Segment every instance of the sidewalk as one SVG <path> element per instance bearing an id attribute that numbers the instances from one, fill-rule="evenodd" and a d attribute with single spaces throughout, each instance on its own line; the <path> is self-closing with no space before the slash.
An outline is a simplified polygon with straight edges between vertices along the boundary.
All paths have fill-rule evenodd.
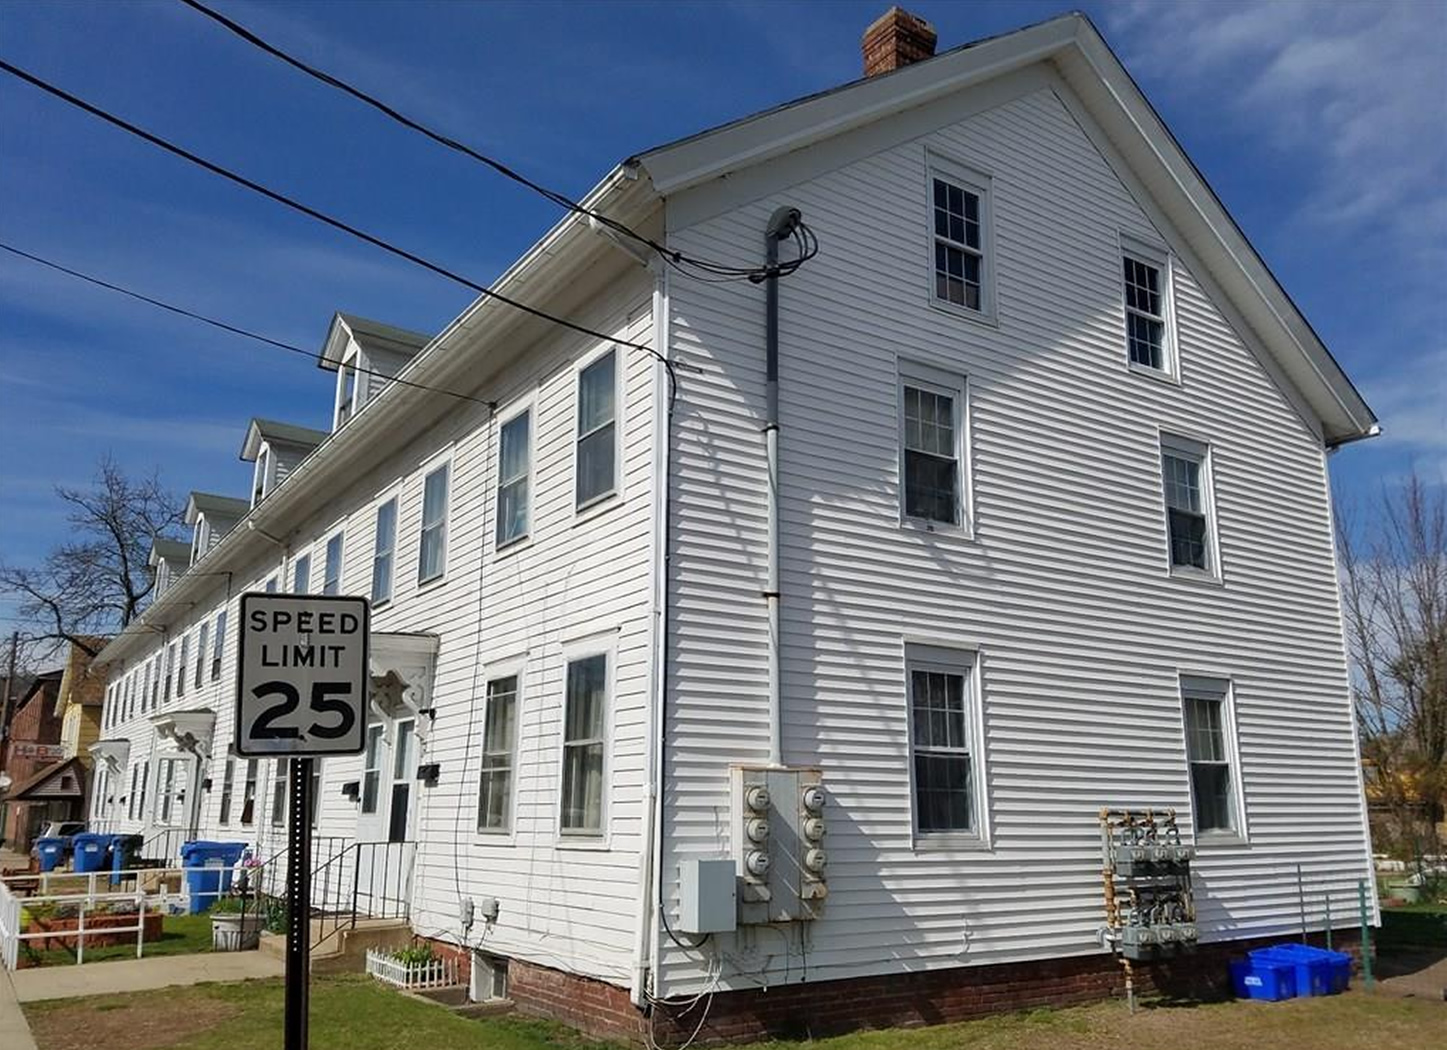
<path id="1" fill-rule="evenodd" d="M 232 981 L 283 976 L 285 967 L 283 961 L 256 951 L 193 954 L 24 969 L 9 975 L 19 1002 L 120 993 L 209 982 Z M 5 1016 L 4 989 L 0 989 L 0 1047 L 25 1046 L 11 1043 L 3 1026 Z"/>
<path id="2" fill-rule="evenodd" d="M 23 1014 L 8 972 L 0 966 L 0 1046 L 8 1050 L 36 1050 L 36 1046 L 26 1020 Z"/>

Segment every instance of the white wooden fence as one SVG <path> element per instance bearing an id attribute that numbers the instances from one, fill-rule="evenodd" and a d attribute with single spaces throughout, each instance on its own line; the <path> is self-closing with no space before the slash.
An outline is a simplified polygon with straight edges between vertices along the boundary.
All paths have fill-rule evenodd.
<path id="1" fill-rule="evenodd" d="M 454 987 L 460 983 L 458 974 L 459 970 L 457 960 L 448 958 L 435 958 L 425 962 L 415 963 L 404 962 L 388 952 L 369 948 L 366 955 L 366 972 L 380 981 L 408 990 L 415 990 Z"/>

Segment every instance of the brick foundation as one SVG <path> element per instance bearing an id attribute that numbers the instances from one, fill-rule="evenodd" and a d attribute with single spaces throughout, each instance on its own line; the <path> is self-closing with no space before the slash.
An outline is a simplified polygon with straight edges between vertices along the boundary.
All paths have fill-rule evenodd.
<path id="1" fill-rule="evenodd" d="M 1110 955 L 1078 957 L 795 984 L 716 994 L 694 1045 L 715 1045 L 773 1038 L 811 1038 L 865 1029 L 924 1026 L 959 1021 L 1016 1010 L 1084 1004 L 1124 995 L 1123 967 Z M 594 1037 L 640 1044 L 649 1018 L 631 1004 L 628 989 L 513 959 L 509 961 L 509 995 L 520 1012 L 560 1021 Z M 1227 961 L 1253 948 L 1292 939 L 1280 937 L 1212 944 L 1168 961 L 1134 966 L 1137 995 L 1210 1000 L 1230 995 Z M 681 1045 L 695 1031 L 703 1004 L 687 1010 L 659 1007 L 653 1020 L 653 1034 L 661 1047 Z M 1355 929 L 1336 931 L 1334 948 L 1358 955 L 1358 933 Z M 462 955 L 457 949 L 433 942 L 439 952 Z M 1321 935 L 1313 935 L 1312 944 L 1321 944 Z"/>

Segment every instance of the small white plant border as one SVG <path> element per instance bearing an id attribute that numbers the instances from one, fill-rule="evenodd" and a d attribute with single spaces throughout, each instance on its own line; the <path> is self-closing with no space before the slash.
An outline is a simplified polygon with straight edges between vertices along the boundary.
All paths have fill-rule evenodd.
<path id="1" fill-rule="evenodd" d="M 460 985 L 457 960 L 448 958 L 436 958 L 424 963 L 405 963 L 397 959 L 391 952 L 367 949 L 365 967 L 366 973 L 383 982 L 409 991 L 453 987 Z"/>

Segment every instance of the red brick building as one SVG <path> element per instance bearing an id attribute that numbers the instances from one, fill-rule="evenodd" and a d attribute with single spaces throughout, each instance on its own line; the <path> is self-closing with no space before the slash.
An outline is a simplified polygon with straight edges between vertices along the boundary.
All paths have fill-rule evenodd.
<path id="1" fill-rule="evenodd" d="M 84 786 L 75 782 L 78 792 L 75 802 L 67 798 L 24 800 L 20 796 L 30 794 L 37 778 L 60 762 L 63 757 L 61 738 L 62 720 L 55 709 L 63 672 L 55 670 L 37 676 L 17 702 L 0 766 L 9 782 L 0 798 L 3 816 L 0 820 L 0 831 L 7 846 L 18 851 L 26 851 L 47 820 L 75 819 Z"/>

